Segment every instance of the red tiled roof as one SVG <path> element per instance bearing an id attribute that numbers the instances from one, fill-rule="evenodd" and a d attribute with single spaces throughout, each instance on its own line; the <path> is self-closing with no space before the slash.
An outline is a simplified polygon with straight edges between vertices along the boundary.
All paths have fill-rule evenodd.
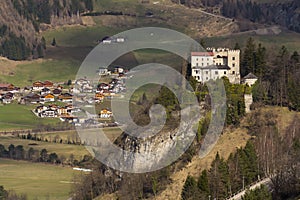
<path id="1" fill-rule="evenodd" d="M 191 56 L 214 56 L 214 53 L 212 52 L 191 52 Z"/>
<path id="2" fill-rule="evenodd" d="M 0 88 L 7 88 L 12 86 L 12 84 L 0 84 Z"/>

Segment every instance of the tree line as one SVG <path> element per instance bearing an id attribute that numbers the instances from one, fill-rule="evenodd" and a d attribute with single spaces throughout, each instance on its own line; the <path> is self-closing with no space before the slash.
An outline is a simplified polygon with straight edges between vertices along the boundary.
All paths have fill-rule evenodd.
<path id="1" fill-rule="evenodd" d="M 67 144 L 80 145 L 84 145 L 79 136 L 75 133 L 71 135 L 68 135 L 65 139 L 59 136 L 58 134 L 54 136 L 49 136 L 41 134 L 31 133 L 30 131 L 27 133 L 18 134 L 18 136 L 17 137 L 24 140 L 28 140 L 45 142 L 54 143 Z"/>
<path id="2" fill-rule="evenodd" d="M 253 38 L 249 38 L 246 44 L 246 47 L 242 53 L 241 72 L 243 76 L 251 72 L 257 76 L 259 80 L 253 87 L 253 98 L 256 103 L 288 107 L 293 110 L 300 111 L 300 96 L 298 95 L 300 91 L 300 54 L 296 51 L 290 53 L 288 49 L 283 45 L 276 53 L 273 49 L 268 49 L 260 44 L 256 44 Z"/>
<path id="3" fill-rule="evenodd" d="M 92 157 L 88 155 L 84 155 L 82 159 L 80 160 L 75 159 L 74 155 L 72 153 L 68 158 L 63 155 L 59 156 L 56 152 L 49 153 L 47 149 L 43 149 L 40 151 L 31 147 L 27 150 L 25 149 L 23 145 L 19 145 L 15 146 L 16 145 L 10 144 L 6 149 L 4 145 L 0 144 L 0 158 L 3 158 L 17 160 L 21 160 L 33 162 L 39 162 L 53 164 L 59 164 L 75 166 L 86 167 L 90 166 L 92 162 L 94 162 L 93 158 Z M 33 147 L 36 144 L 32 144 Z"/>

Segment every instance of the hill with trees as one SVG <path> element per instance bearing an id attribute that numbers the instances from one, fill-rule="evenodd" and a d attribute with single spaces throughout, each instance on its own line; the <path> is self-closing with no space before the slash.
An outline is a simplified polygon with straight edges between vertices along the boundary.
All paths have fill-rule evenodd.
<path id="1" fill-rule="evenodd" d="M 79 23 L 78 15 L 84 12 L 93 10 L 93 5 L 92 0 L 6 0 L 2 2 L 0 10 L 0 55 L 13 60 L 24 60 L 30 58 L 44 57 L 45 43 L 45 39 L 39 36 L 39 30 L 52 24 L 54 25 L 58 25 L 74 23 Z"/>
<path id="2" fill-rule="evenodd" d="M 189 7 L 194 7 L 203 8 L 208 11 L 214 13 L 222 14 L 224 16 L 232 18 L 241 20 L 241 19 L 256 23 L 267 24 L 274 24 L 282 26 L 294 31 L 300 32 L 300 11 L 299 13 L 300 2 L 297 0 L 266 1 L 239 0 L 181 0 L 179 1 L 175 0 L 171 0 L 175 3 L 180 3 L 185 5 Z M 241 22 L 240 26 L 243 26 L 243 22 Z"/>

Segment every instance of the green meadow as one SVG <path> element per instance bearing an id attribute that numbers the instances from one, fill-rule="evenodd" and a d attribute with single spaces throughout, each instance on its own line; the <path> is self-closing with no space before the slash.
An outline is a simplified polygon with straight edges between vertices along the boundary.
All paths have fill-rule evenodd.
<path id="1" fill-rule="evenodd" d="M 36 106 L 32 105 L 25 105 L 27 106 L 16 104 L 10 104 L 8 105 L 0 105 L 0 131 L 9 130 L 30 129 L 37 127 L 39 125 L 54 124 L 58 122 L 60 121 L 57 119 L 42 119 L 37 117 L 33 114 L 31 110 Z"/>
<path id="2" fill-rule="evenodd" d="M 6 190 L 12 190 L 18 194 L 25 194 L 29 200 L 35 199 L 44 200 L 48 199 L 59 200 L 67 200 L 70 196 L 69 194 L 71 190 L 74 175 L 80 175 L 81 172 L 74 171 L 72 168 L 38 163 L 34 163 L 22 161 L 8 160 L 4 159 L 0 159 L 0 185 L 3 185 Z"/>
<path id="3" fill-rule="evenodd" d="M 56 82 L 66 82 L 70 79 L 74 79 L 76 74 L 79 67 L 79 63 L 75 61 L 69 60 L 46 60 L 42 61 L 35 61 L 29 64 L 19 64 L 16 68 L 13 76 L 1 76 L 0 79 L 3 82 L 7 82 L 12 83 L 17 86 L 31 86 L 33 82 L 39 80 L 43 81 L 48 80 Z"/>

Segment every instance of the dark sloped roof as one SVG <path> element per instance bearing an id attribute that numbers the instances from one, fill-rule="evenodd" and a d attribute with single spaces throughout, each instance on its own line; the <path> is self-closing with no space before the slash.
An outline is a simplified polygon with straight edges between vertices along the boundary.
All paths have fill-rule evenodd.
<path id="1" fill-rule="evenodd" d="M 251 73 L 250 73 L 247 75 L 242 79 L 258 79 L 258 77 Z"/>

